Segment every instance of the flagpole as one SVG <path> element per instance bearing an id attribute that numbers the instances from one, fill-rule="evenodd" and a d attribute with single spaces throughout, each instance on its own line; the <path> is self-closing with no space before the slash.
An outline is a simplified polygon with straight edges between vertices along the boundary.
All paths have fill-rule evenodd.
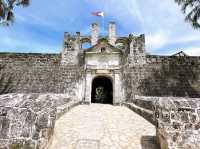
<path id="1" fill-rule="evenodd" d="M 105 29 L 104 28 L 104 12 L 100 11 L 96 11 L 98 12 L 93 12 L 91 13 L 92 15 L 100 17 L 100 19 L 103 19 L 101 20 L 100 20 L 100 24 L 101 24 L 103 28 L 102 31 L 102 36 L 104 36 Z"/>

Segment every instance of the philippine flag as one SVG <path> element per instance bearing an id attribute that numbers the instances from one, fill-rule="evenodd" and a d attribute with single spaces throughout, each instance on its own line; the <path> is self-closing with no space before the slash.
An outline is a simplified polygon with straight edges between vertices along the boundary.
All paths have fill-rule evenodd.
<path id="1" fill-rule="evenodd" d="M 104 12 L 100 11 L 95 11 L 97 12 L 93 12 L 91 13 L 93 16 L 104 17 Z"/>

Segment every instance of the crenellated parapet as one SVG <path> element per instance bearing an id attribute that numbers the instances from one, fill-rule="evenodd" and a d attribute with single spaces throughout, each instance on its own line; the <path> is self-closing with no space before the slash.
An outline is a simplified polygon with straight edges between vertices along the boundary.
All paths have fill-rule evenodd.
<path id="1" fill-rule="evenodd" d="M 84 44 L 88 43 L 91 46 L 86 48 L 91 48 L 98 44 L 103 40 L 104 40 L 109 44 L 114 47 L 122 51 L 122 56 L 124 60 L 124 63 L 135 66 L 136 65 L 141 65 L 141 66 L 146 63 L 145 44 L 145 36 L 143 35 L 135 36 L 132 34 L 126 37 L 118 37 L 116 33 L 116 25 L 114 22 L 110 22 L 108 26 L 108 36 L 100 36 L 100 29 L 98 24 L 96 23 L 91 24 L 91 35 L 87 36 L 84 36 L 80 35 L 80 32 L 78 32 L 74 35 L 70 35 L 67 31 L 64 35 L 64 45 L 62 53 L 62 57 L 61 64 L 63 65 L 68 64 L 66 65 L 73 64 L 79 64 L 78 55 L 81 53 L 85 50 Z"/>

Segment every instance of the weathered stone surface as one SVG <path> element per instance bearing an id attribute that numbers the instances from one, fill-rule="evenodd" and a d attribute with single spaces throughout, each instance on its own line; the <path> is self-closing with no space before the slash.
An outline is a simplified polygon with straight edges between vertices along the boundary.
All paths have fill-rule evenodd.
<path id="1" fill-rule="evenodd" d="M 81 74 L 82 68 L 75 65 L 61 66 L 60 63 L 60 56 L 55 54 L 50 55 L 34 54 L 14 54 L 10 55 L 2 53 L 0 55 L 0 94 L 13 93 L 66 93 L 70 94 L 77 95 L 77 88 L 80 77 L 81 79 Z"/>
<path id="2" fill-rule="evenodd" d="M 127 107 L 133 111 L 134 112 L 138 114 L 151 123 L 156 126 L 156 120 L 154 119 L 154 115 L 152 114 L 154 114 L 152 110 L 147 109 L 141 105 L 139 106 L 138 106 L 133 103 L 123 103 L 123 105 Z"/>
<path id="3" fill-rule="evenodd" d="M 135 95 L 154 96 L 166 96 L 189 97 L 200 97 L 200 81 L 199 77 L 200 73 L 200 57 L 180 56 L 165 56 L 147 55 L 145 51 L 145 36 L 143 35 L 135 36 L 131 34 L 127 37 L 118 37 L 115 34 L 115 29 L 114 24 L 110 24 L 110 33 L 108 37 L 98 37 L 97 25 L 93 26 L 92 32 L 92 36 L 82 36 L 78 33 L 71 35 L 65 32 L 64 41 L 64 47 L 61 54 L 22 54 L 0 53 L 0 94 L 11 93 L 66 93 L 77 94 L 77 93 L 85 82 L 84 81 L 88 75 L 96 76 L 99 75 L 108 75 L 115 79 L 115 74 L 118 74 L 119 81 L 113 81 L 123 85 L 114 93 L 123 92 L 123 95 L 117 95 L 119 99 L 123 100 L 124 96 L 128 100 L 132 100 Z M 118 64 L 114 63 L 116 59 L 109 59 L 117 53 L 104 53 L 103 56 L 99 56 L 100 54 L 96 54 L 95 65 L 91 69 L 90 64 L 86 63 L 85 54 L 88 49 L 83 49 L 82 44 L 87 43 L 93 43 L 93 52 L 102 41 L 107 41 L 107 44 L 112 43 L 111 45 L 113 49 L 120 51 L 119 58 L 120 60 Z M 106 74 L 102 74 L 94 73 L 101 69 L 99 64 L 104 64 L 103 69 L 109 70 L 111 69 L 110 73 Z M 83 97 L 84 93 L 78 93 L 79 95 L 82 94 L 82 99 L 87 97 Z M 105 46 L 106 50 L 110 48 Z"/>
<path id="4" fill-rule="evenodd" d="M 200 105 L 200 98 L 188 98 L 166 97 L 151 97 L 139 96 L 135 96 L 135 100 L 133 102 L 125 103 L 123 104 L 156 126 L 157 139 L 160 144 L 161 149 L 177 149 L 181 148 L 186 149 L 198 149 L 200 148 L 199 144 L 200 140 L 200 115 L 199 111 Z"/>
<path id="5" fill-rule="evenodd" d="M 92 84 L 95 78 L 100 77 L 108 78 L 112 83 L 113 88 L 110 92 L 113 96 L 112 104 L 120 104 L 126 101 L 130 103 L 123 103 L 132 110 L 149 121 L 157 127 L 157 138 L 161 143 L 161 148 L 200 148 L 196 142 L 199 142 L 200 116 L 200 106 L 199 99 L 194 98 L 200 97 L 200 57 L 190 57 L 186 55 L 161 56 L 151 55 L 147 55 L 145 51 L 145 35 L 135 36 L 131 34 L 127 37 L 117 37 L 115 33 L 115 25 L 112 23 L 109 28 L 109 33 L 108 37 L 102 37 L 98 36 L 98 25 L 93 23 L 91 36 L 81 36 L 78 31 L 76 35 L 64 34 L 64 47 L 61 54 L 26 54 L 0 53 L 0 94 L 7 94 L 0 97 L 0 148 L 45 148 L 49 141 L 53 132 L 53 127 L 56 119 L 58 119 L 69 110 L 81 102 L 86 103 L 91 103 Z M 86 43 L 90 43 L 92 47 L 85 49 L 81 46 Z M 8 94 L 9 93 L 28 93 L 26 94 Z M 193 97 L 194 99 L 188 99 L 184 97 Z"/>
<path id="6" fill-rule="evenodd" d="M 133 99 L 135 95 L 148 96 L 160 96 L 167 97 L 165 96 L 186 97 L 190 97 L 194 98 L 196 97 L 200 97 L 200 89 L 199 84 L 200 84 L 199 80 L 200 72 L 199 66 L 200 66 L 200 57 L 182 57 L 170 56 L 172 57 L 166 56 L 159 56 L 147 55 L 146 58 L 147 64 L 140 66 L 130 66 L 130 62 L 126 62 L 123 66 L 122 72 L 123 76 L 124 89 L 125 89 L 127 101 Z"/>
<path id="7" fill-rule="evenodd" d="M 125 107 L 115 106 L 107 104 L 92 104 L 90 105 L 81 105 L 76 107 L 69 112 L 65 114 L 57 121 L 56 121 L 53 140 L 51 145 L 49 149 L 113 149 L 158 149 L 155 139 L 152 139 L 155 134 L 155 127 L 147 121 L 132 111 Z"/>
<path id="8" fill-rule="evenodd" d="M 155 108 L 154 113 L 159 113 L 159 116 L 155 119 L 157 119 L 157 137 L 162 149 L 166 149 L 167 148 L 172 149 L 176 148 L 193 149 L 199 149 L 200 147 L 200 128 L 195 128 L 198 124 L 200 120 L 200 116 L 198 112 L 197 111 L 200 107 L 200 99 L 194 99 L 186 98 L 182 99 L 178 98 L 167 98 L 169 99 L 164 98 L 160 98 L 159 100 L 154 101 Z"/>
<path id="9" fill-rule="evenodd" d="M 77 100 L 72 100 L 73 98 L 66 94 L 6 94 L 0 96 L 0 149 L 6 148 L 13 149 L 36 149 L 40 148 L 41 149 L 46 148 L 53 133 L 54 126 L 57 116 L 65 112 L 75 105 L 76 105 L 80 102 Z M 58 110 L 62 106 L 63 111 Z"/>

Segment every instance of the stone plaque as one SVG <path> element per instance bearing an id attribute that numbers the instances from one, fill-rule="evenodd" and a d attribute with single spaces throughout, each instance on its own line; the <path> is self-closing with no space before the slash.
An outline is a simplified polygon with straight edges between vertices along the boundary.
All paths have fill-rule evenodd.
<path id="1" fill-rule="evenodd" d="M 105 74 L 107 74 L 111 72 L 108 70 L 102 69 L 100 70 L 96 70 L 96 73 Z"/>

